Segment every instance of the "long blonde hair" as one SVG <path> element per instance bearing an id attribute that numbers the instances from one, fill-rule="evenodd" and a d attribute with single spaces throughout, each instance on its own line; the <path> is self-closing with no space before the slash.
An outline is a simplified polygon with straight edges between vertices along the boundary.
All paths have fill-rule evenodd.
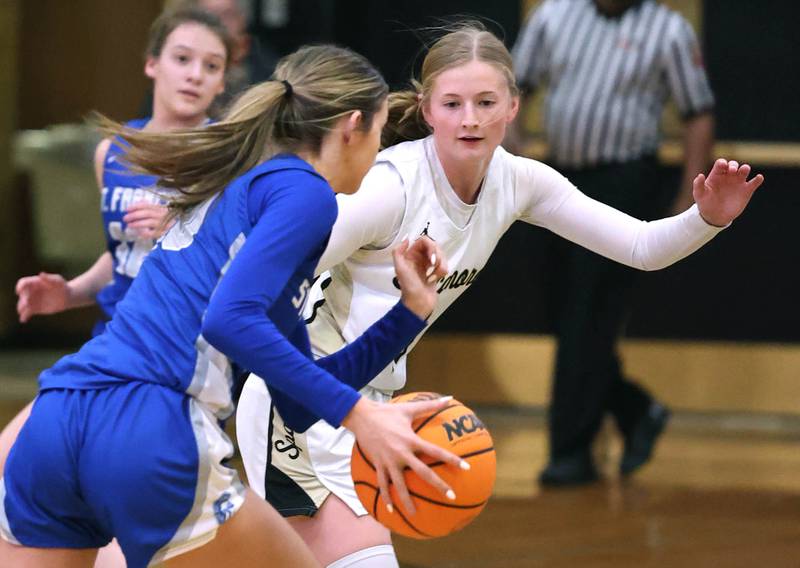
<path id="1" fill-rule="evenodd" d="M 511 95 L 516 97 L 519 93 L 514 74 L 512 57 L 502 41 L 478 21 L 467 21 L 440 28 L 445 33 L 431 45 L 423 61 L 420 80 L 412 79 L 411 89 L 390 93 L 389 98 L 389 117 L 382 134 L 382 146 L 387 147 L 403 141 L 421 139 L 432 132 L 424 119 L 422 109 L 429 101 L 435 80 L 444 71 L 477 60 L 493 66 L 505 77 Z"/>
<path id="2" fill-rule="evenodd" d="M 339 119 L 355 111 L 363 112 L 362 128 L 367 131 L 389 92 L 382 75 L 364 57 L 348 49 L 330 45 L 304 46 L 280 61 L 271 80 L 256 85 L 240 95 L 222 121 L 200 128 L 175 130 L 163 133 L 147 132 L 125 127 L 98 115 L 96 119 L 101 129 L 109 135 L 121 137 L 129 145 L 124 161 L 136 171 L 156 176 L 159 188 L 178 190 L 168 201 L 172 216 L 177 215 L 223 190 L 232 181 L 276 153 L 306 151 L 317 154 L 325 137 Z"/>

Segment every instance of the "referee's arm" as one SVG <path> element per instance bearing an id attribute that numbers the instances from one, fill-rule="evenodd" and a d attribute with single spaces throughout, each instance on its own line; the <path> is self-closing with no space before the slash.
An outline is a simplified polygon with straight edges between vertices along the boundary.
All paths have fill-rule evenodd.
<path id="1" fill-rule="evenodd" d="M 693 203 L 692 182 L 698 173 L 705 172 L 711 162 L 711 153 L 714 141 L 714 99 L 705 70 L 698 40 L 689 22 L 678 16 L 677 24 L 673 26 L 665 49 L 666 74 L 671 93 L 684 119 L 683 149 L 684 159 L 683 173 L 679 190 L 672 208 L 675 214 L 687 209 Z"/>
<path id="2" fill-rule="evenodd" d="M 533 97 L 536 88 L 544 79 L 546 65 L 544 47 L 545 21 L 548 4 L 546 3 L 536 10 L 531 12 L 521 28 L 520 33 L 511 51 L 516 81 L 520 89 L 520 102 L 518 114 L 513 122 L 509 125 L 503 145 L 507 150 L 515 154 L 523 154 L 526 138 L 526 118 L 528 105 Z"/>

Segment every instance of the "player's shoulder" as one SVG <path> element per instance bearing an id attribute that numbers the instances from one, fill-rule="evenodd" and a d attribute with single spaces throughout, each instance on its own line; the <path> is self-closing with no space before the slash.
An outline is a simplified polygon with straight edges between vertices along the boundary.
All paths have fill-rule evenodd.
<path id="1" fill-rule="evenodd" d="M 263 206 L 277 198 L 287 203 L 293 202 L 316 212 L 325 209 L 336 209 L 336 204 L 334 191 L 326 179 L 307 162 L 296 156 L 288 155 L 276 157 L 256 167 L 246 176 L 244 185 L 250 196 L 250 201 L 260 201 Z"/>
<path id="2" fill-rule="evenodd" d="M 407 183 L 416 173 L 422 160 L 425 159 L 425 139 L 420 139 L 400 143 L 385 149 L 378 154 L 374 167 L 378 167 L 383 170 L 389 172 L 393 171 L 398 174 L 404 183 Z"/>
<path id="3" fill-rule="evenodd" d="M 526 185 L 531 184 L 538 185 L 544 182 L 563 178 L 562 174 L 549 165 L 533 158 L 513 154 L 500 147 L 499 147 L 493 160 L 498 160 L 500 167 L 496 171 L 501 171 L 508 175 L 518 184 Z"/>

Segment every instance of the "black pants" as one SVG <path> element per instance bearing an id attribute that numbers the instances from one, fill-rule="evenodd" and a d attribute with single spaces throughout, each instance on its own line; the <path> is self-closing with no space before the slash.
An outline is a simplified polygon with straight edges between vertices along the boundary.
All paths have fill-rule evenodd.
<path id="1" fill-rule="evenodd" d="M 602 257 L 554 235 L 552 246 L 551 270 L 548 287 L 557 340 L 557 352 L 549 420 L 551 457 L 558 457 L 589 450 L 606 412 L 611 412 L 623 434 L 627 433 L 647 410 L 652 398 L 645 390 L 624 376 L 616 349 L 617 339 L 622 332 L 628 311 L 631 294 L 638 271 Z M 665 209 L 665 197 L 662 192 L 657 163 L 653 157 L 630 162 L 571 171 L 559 168 L 580 190 L 591 197 L 638 218 L 647 220 L 660 217 Z"/>

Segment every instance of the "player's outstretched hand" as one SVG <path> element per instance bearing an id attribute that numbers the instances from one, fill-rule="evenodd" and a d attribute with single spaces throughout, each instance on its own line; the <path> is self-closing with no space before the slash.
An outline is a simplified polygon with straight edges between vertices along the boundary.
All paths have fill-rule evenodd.
<path id="1" fill-rule="evenodd" d="M 414 432 L 411 425 L 416 416 L 432 413 L 446 407 L 452 397 L 444 397 L 436 400 L 389 404 L 381 404 L 362 397 L 343 421 L 343 425 L 353 432 L 359 445 L 369 458 L 376 471 L 380 494 L 390 512 L 394 511 L 389 485 L 394 486 L 405 511 L 414 515 L 415 509 L 406 486 L 403 471 L 407 467 L 449 499 L 454 500 L 456 496 L 450 487 L 428 466 L 418 456 L 423 453 L 437 461 L 456 467 L 467 468 L 459 457 L 423 439 Z"/>
<path id="2" fill-rule="evenodd" d="M 437 302 L 436 284 L 438 280 L 447 274 L 447 264 L 444 254 L 436 243 L 424 235 L 412 243 L 405 239 L 393 250 L 393 257 L 395 269 L 401 290 L 401 302 L 422 319 L 426 319 L 432 312 Z"/>
<path id="3" fill-rule="evenodd" d="M 37 275 L 21 278 L 16 285 L 15 290 L 18 297 L 17 308 L 20 323 L 26 323 L 32 316 L 57 313 L 67 309 L 70 293 L 67 282 L 61 275 L 42 272 Z"/>
<path id="4" fill-rule="evenodd" d="M 168 213 L 168 208 L 162 205 L 141 201 L 132 204 L 129 206 L 123 219 L 127 226 L 137 231 L 138 235 L 143 238 L 157 239 L 170 227 L 164 223 Z"/>
<path id="5" fill-rule="evenodd" d="M 739 165 L 737 161 L 721 159 L 717 159 L 708 176 L 700 174 L 693 180 L 693 197 L 698 206 L 701 215 L 707 223 L 717 226 L 726 226 L 742 213 L 755 191 L 764 181 L 763 175 L 759 174 L 747 180 L 752 168 L 747 164 Z"/>

